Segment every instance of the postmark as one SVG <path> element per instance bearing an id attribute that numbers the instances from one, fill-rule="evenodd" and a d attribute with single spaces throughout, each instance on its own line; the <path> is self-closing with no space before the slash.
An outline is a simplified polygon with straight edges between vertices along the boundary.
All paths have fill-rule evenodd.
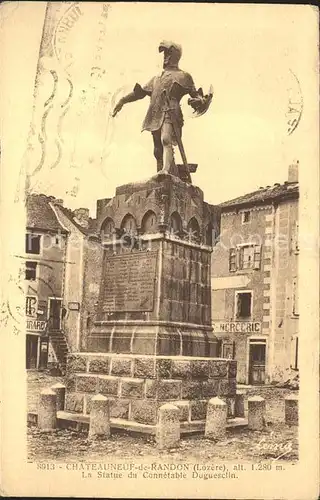
<path id="1" fill-rule="evenodd" d="M 24 332 L 28 329 L 28 320 L 33 319 L 43 319 L 42 317 L 38 318 L 38 314 L 44 314 L 38 307 L 38 300 L 34 304 L 30 298 L 37 298 L 36 290 L 40 284 L 42 289 L 46 291 L 47 295 L 53 298 L 58 297 L 49 281 L 38 275 L 35 281 L 29 282 L 31 283 L 27 288 L 25 279 L 26 269 L 26 264 L 23 258 L 15 273 L 11 272 L 8 277 L 5 296 L 2 299 L 0 306 L 0 326 L 11 328 L 13 333 L 17 335 Z M 40 266 L 48 268 L 51 273 L 54 269 L 49 264 L 41 262 Z M 28 292 L 30 288 L 30 293 Z"/>
<path id="2" fill-rule="evenodd" d="M 111 8 L 110 4 L 104 3 L 92 5 L 79 2 L 68 4 L 59 2 L 48 5 L 44 25 L 35 88 L 34 114 L 29 135 L 29 142 L 25 160 L 28 191 L 46 191 L 53 188 L 56 176 L 63 175 L 65 182 L 65 194 L 73 198 L 77 196 L 82 185 L 82 181 L 89 169 L 93 172 L 97 169 L 106 177 L 107 159 L 112 148 L 112 140 L 114 132 L 114 122 L 111 118 L 111 109 L 122 90 L 121 85 L 114 93 L 114 87 L 109 80 L 109 74 L 106 64 L 106 54 L 110 50 L 107 39 L 107 25 Z"/>
<path id="3" fill-rule="evenodd" d="M 287 134 L 290 135 L 295 131 L 299 124 L 302 116 L 303 110 L 303 97 L 300 83 L 298 78 L 294 72 L 290 68 L 290 82 L 289 86 L 287 90 L 288 99 L 286 115 Z"/>

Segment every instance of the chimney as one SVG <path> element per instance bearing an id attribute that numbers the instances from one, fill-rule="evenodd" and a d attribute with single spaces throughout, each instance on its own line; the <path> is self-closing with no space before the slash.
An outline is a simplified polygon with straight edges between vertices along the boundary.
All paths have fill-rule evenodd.
<path id="1" fill-rule="evenodd" d="M 89 224 L 89 209 L 85 208 L 80 208 L 75 210 L 74 211 L 74 218 L 78 224 L 82 226 L 87 228 Z"/>
<path id="2" fill-rule="evenodd" d="M 299 160 L 295 160 L 290 166 L 289 164 L 288 173 L 288 183 L 297 183 L 298 181 L 299 162 Z"/>

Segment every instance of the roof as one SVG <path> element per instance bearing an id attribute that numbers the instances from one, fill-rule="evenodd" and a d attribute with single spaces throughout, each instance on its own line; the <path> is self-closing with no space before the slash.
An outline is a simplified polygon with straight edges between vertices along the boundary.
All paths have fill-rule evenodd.
<path id="1" fill-rule="evenodd" d="M 31 194 L 27 196 L 26 202 L 27 222 L 27 228 L 32 228 L 47 231 L 61 232 L 66 233 L 65 229 L 60 223 L 54 212 L 50 204 L 53 198 L 42 194 Z"/>
<path id="2" fill-rule="evenodd" d="M 74 225 L 79 231 L 86 235 L 90 235 L 95 236 L 95 224 L 94 224 L 96 220 L 89 217 L 88 222 L 88 226 L 86 226 L 82 225 L 77 222 L 76 217 L 75 211 L 73 211 L 70 209 L 64 206 L 56 200 L 53 200 L 53 203 L 58 205 L 59 208 L 63 213 Z"/>
<path id="3" fill-rule="evenodd" d="M 283 184 L 275 184 L 272 186 L 268 186 L 247 194 L 222 203 L 219 205 L 223 211 L 227 208 L 232 207 L 249 206 L 263 204 L 267 202 L 271 203 L 274 202 L 278 202 L 287 199 L 299 198 L 299 185 L 297 182 L 293 183 L 286 182 Z"/>

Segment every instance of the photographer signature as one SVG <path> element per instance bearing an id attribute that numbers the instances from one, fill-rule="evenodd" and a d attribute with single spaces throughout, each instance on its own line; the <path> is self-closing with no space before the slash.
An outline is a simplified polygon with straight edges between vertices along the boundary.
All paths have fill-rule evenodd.
<path id="1" fill-rule="evenodd" d="M 268 452 L 274 454 L 280 453 L 273 460 L 275 461 L 279 459 L 293 451 L 293 445 L 292 441 L 283 442 L 283 443 L 272 442 L 271 440 L 275 437 L 273 430 L 269 435 L 264 437 L 258 442 L 256 446 L 256 450 Z"/>

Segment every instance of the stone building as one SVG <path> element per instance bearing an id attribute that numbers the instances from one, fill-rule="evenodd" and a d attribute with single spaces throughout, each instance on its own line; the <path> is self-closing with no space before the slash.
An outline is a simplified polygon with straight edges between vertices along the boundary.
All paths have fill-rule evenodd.
<path id="1" fill-rule="evenodd" d="M 57 218 L 51 203 L 51 199 L 43 195 L 29 195 L 26 203 L 27 213 L 27 223 L 25 239 L 25 279 L 26 301 L 26 365 L 27 369 L 46 368 L 48 361 L 48 352 L 52 357 L 52 350 L 49 346 L 49 339 L 54 333 L 61 331 L 61 324 L 64 288 L 65 260 L 67 241 L 67 232 Z"/>
<path id="2" fill-rule="evenodd" d="M 97 296 L 97 279 L 95 272 L 101 251 L 100 245 L 94 231 L 94 220 L 90 219 L 88 210 L 82 209 L 72 211 L 64 207 L 62 200 L 40 194 L 33 194 L 27 197 L 27 215 L 25 267 L 27 335 L 26 354 L 26 368 L 45 368 L 55 363 L 64 370 L 67 352 L 80 349 L 80 329 L 84 343 Z"/>
<path id="3" fill-rule="evenodd" d="M 298 326 L 299 320 L 298 297 L 298 201 L 299 197 L 298 176 L 298 164 L 290 165 L 288 180 L 283 184 L 274 184 L 221 204 L 221 232 L 218 244 L 214 247 L 212 257 L 212 316 L 214 332 L 220 341 L 220 356 L 236 358 L 238 365 L 237 383 L 250 384 L 275 383 L 286 379 L 293 374 L 292 370 L 298 370 Z"/>

